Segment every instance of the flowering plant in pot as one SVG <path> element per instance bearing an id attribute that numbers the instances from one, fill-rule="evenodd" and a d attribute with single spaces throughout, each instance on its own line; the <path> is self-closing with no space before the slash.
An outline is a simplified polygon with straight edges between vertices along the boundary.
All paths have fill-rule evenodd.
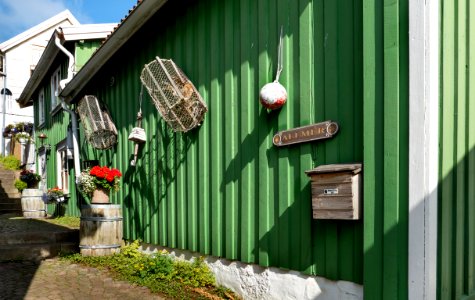
<path id="1" fill-rule="evenodd" d="M 40 175 L 35 173 L 31 170 L 24 170 L 20 172 L 20 177 L 19 179 L 27 184 L 27 188 L 35 188 L 41 179 L 41 177 Z"/>
<path id="2" fill-rule="evenodd" d="M 31 137 L 29 133 L 25 132 L 20 132 L 15 135 L 15 140 L 21 143 L 26 143 L 30 141 L 31 141 Z"/>
<path id="3" fill-rule="evenodd" d="M 110 168 L 106 166 L 96 166 L 82 172 L 80 178 L 79 176 L 78 185 L 79 189 L 85 194 L 92 198 L 92 203 L 109 203 L 109 195 L 110 191 L 118 191 L 119 187 L 120 179 L 122 177 L 122 173 L 118 169 Z"/>
<path id="4" fill-rule="evenodd" d="M 63 190 L 56 186 L 57 187 L 55 187 L 48 189 L 46 194 L 48 202 L 55 202 L 59 203 L 64 202 L 65 199 Z"/>

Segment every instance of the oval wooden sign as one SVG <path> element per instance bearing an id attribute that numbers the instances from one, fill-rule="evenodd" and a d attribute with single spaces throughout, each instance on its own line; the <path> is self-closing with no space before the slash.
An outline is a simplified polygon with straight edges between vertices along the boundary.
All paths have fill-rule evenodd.
<path id="1" fill-rule="evenodd" d="M 275 146 L 283 146 L 319 140 L 332 138 L 339 130 L 339 124 L 330 120 L 323 122 L 314 124 L 278 132 L 273 136 L 273 142 Z"/>

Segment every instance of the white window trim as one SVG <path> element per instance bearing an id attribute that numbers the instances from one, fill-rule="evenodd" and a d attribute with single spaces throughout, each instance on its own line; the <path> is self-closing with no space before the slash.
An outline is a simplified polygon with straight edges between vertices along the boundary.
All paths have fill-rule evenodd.
<path id="1" fill-rule="evenodd" d="M 409 132 L 409 208 L 408 275 L 408 299 L 426 300 L 437 298 L 437 255 L 438 243 L 437 239 L 438 217 L 438 206 L 437 191 L 438 185 L 439 131 L 439 61 L 440 29 L 439 22 L 440 18 L 439 3 L 435 1 L 410 1 L 409 11 Z"/>
<path id="2" fill-rule="evenodd" d="M 45 191 L 47 190 L 47 177 L 46 158 L 46 151 L 44 147 L 42 148 L 40 148 L 38 152 L 38 163 L 39 173 L 41 177 L 40 188 L 41 189 Z"/>
<path id="3" fill-rule="evenodd" d="M 50 101 L 51 105 L 51 112 L 53 112 L 56 108 L 56 107 L 60 105 L 59 100 L 57 94 L 61 77 L 61 67 L 58 67 L 54 72 L 51 77 L 50 83 L 51 89 L 51 97 Z"/>
<path id="4" fill-rule="evenodd" d="M 6 71 L 5 68 L 6 62 L 6 58 L 4 53 L 0 53 L 0 64 L 1 68 L 0 69 L 0 73 L 1 75 L 5 75 Z"/>
<path id="5" fill-rule="evenodd" d="M 45 121 L 45 94 L 43 89 L 42 88 L 39 92 L 38 99 L 38 126 L 40 126 L 44 125 Z"/>
<path id="6" fill-rule="evenodd" d="M 70 187 L 66 188 L 63 186 L 63 182 L 61 181 L 62 169 L 61 152 L 65 151 L 64 152 L 66 159 L 66 164 L 68 164 L 67 151 L 67 142 L 68 141 L 64 140 L 56 145 L 56 172 L 57 176 L 56 185 L 63 190 L 64 193 L 67 194 L 69 193 L 69 188 Z M 68 180 L 69 183 L 69 177 L 67 180 Z"/>

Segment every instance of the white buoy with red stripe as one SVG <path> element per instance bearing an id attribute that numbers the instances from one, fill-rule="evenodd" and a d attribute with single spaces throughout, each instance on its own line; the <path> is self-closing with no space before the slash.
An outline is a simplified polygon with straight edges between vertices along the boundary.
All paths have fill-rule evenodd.
<path id="1" fill-rule="evenodd" d="M 283 54 L 283 28 L 281 28 L 280 39 L 279 37 L 278 60 L 278 66 L 276 75 L 276 79 L 271 83 L 264 85 L 261 90 L 259 96 L 261 104 L 268 109 L 272 110 L 277 109 L 281 107 L 286 103 L 287 99 L 287 92 L 284 86 L 279 83 L 279 78 L 283 68 L 282 66 Z"/>

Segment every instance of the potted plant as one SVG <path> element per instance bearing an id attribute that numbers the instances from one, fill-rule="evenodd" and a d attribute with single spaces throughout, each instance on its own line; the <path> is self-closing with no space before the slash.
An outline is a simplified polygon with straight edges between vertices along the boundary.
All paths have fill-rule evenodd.
<path id="1" fill-rule="evenodd" d="M 15 187 L 20 190 L 22 194 L 21 199 L 21 204 L 24 217 L 29 218 L 44 218 L 46 215 L 46 211 L 44 207 L 43 196 L 43 191 L 37 188 L 38 184 L 42 177 L 30 170 L 23 170 L 20 174 L 19 180 L 15 181 Z"/>
<path id="2" fill-rule="evenodd" d="M 31 138 L 29 133 L 23 131 L 21 132 L 20 132 L 15 135 L 15 139 L 22 144 L 26 144 Z"/>
<path id="3" fill-rule="evenodd" d="M 47 190 L 46 197 L 48 202 L 51 203 L 61 203 L 65 201 L 65 197 L 64 192 L 63 190 L 56 186 Z"/>
<path id="4" fill-rule="evenodd" d="M 31 170 L 24 170 L 20 172 L 20 177 L 19 179 L 27 184 L 27 188 L 36 188 L 41 179 L 41 177 L 40 175 L 35 173 Z"/>
<path id="5" fill-rule="evenodd" d="M 110 168 L 106 166 L 96 166 L 82 172 L 79 178 L 78 182 L 78 186 L 81 191 L 85 194 L 91 198 L 91 203 L 98 204 L 105 204 L 109 203 L 109 195 L 111 191 L 118 191 L 120 179 L 122 176 L 121 172 L 118 169 Z"/>

